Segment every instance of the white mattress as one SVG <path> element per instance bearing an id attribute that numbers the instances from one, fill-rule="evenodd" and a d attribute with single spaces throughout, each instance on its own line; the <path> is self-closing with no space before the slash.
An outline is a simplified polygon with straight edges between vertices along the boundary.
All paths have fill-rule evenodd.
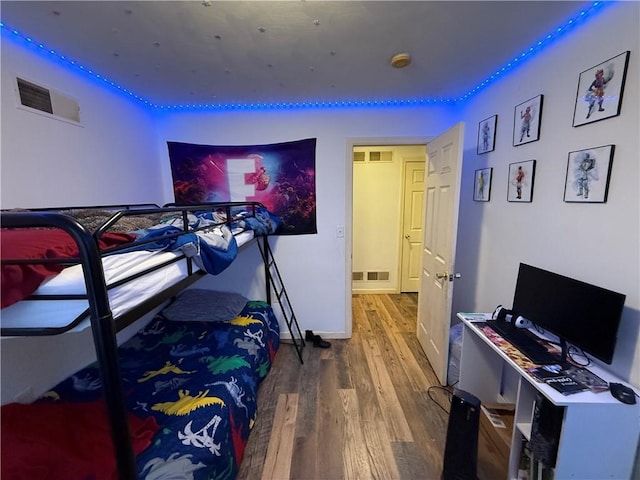
<path id="1" fill-rule="evenodd" d="M 24 300 L 0 310 L 0 319 L 3 328 L 38 327 L 58 328 L 67 325 L 89 307 L 87 300 Z M 108 290 L 110 307 L 115 318 L 127 312 L 144 300 L 170 287 L 187 277 L 187 259 L 182 259 L 120 286 Z M 181 252 L 151 251 L 135 251 L 105 257 L 102 262 L 106 281 L 108 285 L 182 255 Z M 66 268 L 57 275 L 48 279 L 40 285 L 35 294 L 40 295 L 67 294 L 86 294 L 83 272 L 80 264 Z M 244 231 L 235 236 L 239 248 L 254 238 L 253 231 Z M 90 325 L 88 318 L 70 331 L 78 331 L 87 329 Z M 197 266 L 192 262 L 194 272 L 198 270 Z"/>

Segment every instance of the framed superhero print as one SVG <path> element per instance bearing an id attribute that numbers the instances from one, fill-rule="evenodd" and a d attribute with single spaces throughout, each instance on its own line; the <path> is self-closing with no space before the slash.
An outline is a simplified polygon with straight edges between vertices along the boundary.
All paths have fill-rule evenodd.
<path id="1" fill-rule="evenodd" d="M 492 168 L 485 168 L 483 169 L 479 169 L 475 171 L 474 188 L 473 200 L 480 202 L 488 202 L 490 199 L 491 188 L 492 174 Z"/>
<path id="2" fill-rule="evenodd" d="M 565 180 L 564 201 L 576 203 L 605 203 L 607 199 L 615 145 L 606 145 L 569 153 Z"/>
<path id="3" fill-rule="evenodd" d="M 482 154 L 493 151 L 495 148 L 496 128 L 497 122 L 497 115 L 494 115 L 481 121 L 478 128 L 477 153 Z"/>
<path id="4" fill-rule="evenodd" d="M 540 136 L 540 128 L 543 100 L 543 95 L 539 95 L 520 104 L 515 107 L 514 116 L 513 146 L 518 146 L 539 140 Z"/>
<path id="5" fill-rule="evenodd" d="M 580 73 L 574 111 L 573 126 L 575 127 L 617 116 L 620 114 L 629 56 L 630 52 L 626 51 L 587 70 Z"/>
<path id="6" fill-rule="evenodd" d="M 509 165 L 509 169 L 507 199 L 510 202 L 518 202 L 523 203 L 532 202 L 533 191 L 536 160 L 529 160 L 527 161 L 512 163 Z"/>

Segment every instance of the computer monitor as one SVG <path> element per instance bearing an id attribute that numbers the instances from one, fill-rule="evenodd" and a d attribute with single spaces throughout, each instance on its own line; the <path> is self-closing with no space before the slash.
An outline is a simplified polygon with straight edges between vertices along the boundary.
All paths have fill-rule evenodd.
<path id="1" fill-rule="evenodd" d="M 626 297 L 625 295 L 529 265 L 521 263 L 519 269 L 512 309 L 520 315 L 546 330 L 558 336 L 563 347 L 563 361 L 566 361 L 566 341 L 584 352 L 608 364 L 612 363 L 616 342 L 618 329 Z"/>

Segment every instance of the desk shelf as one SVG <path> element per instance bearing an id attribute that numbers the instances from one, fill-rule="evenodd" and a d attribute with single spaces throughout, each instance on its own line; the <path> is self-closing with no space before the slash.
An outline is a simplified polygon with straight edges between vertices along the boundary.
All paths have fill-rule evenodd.
<path id="1" fill-rule="evenodd" d="M 640 404 L 628 405 L 620 403 L 607 392 L 596 393 L 589 391 L 568 395 L 563 395 L 544 383 L 538 382 L 502 350 L 488 339 L 474 322 L 458 314 L 464 324 L 459 383 L 457 387 L 474 395 L 483 403 L 508 402 L 515 404 L 515 410 L 509 459 L 508 478 L 516 480 L 522 442 L 531 439 L 534 407 L 537 395 L 541 394 L 554 405 L 564 407 L 554 474 L 556 480 L 571 478 L 630 478 L 640 431 Z M 608 382 L 618 382 L 622 381 L 605 371 L 598 369 L 595 373 Z"/>
<path id="2" fill-rule="evenodd" d="M 532 424 L 531 422 L 521 422 L 516 424 L 516 427 L 526 440 L 530 440 L 531 436 Z"/>

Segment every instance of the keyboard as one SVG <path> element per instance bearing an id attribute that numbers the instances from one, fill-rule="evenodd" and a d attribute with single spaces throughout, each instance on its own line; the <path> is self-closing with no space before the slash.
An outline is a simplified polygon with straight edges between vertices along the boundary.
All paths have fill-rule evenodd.
<path id="1" fill-rule="evenodd" d="M 536 340 L 534 334 L 525 329 L 514 327 L 507 323 L 499 320 L 487 320 L 486 324 L 499 335 L 509 342 L 534 363 L 538 365 L 544 365 L 557 364 L 560 362 L 560 358 L 550 352 Z"/>

